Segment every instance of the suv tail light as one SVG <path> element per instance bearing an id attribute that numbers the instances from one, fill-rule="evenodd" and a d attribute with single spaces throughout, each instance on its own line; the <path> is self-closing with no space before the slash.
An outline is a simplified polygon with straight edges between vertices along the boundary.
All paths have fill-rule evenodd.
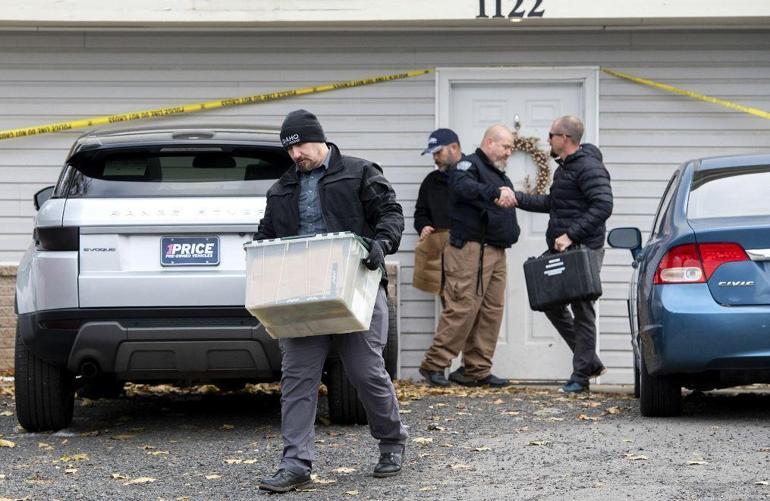
<path id="1" fill-rule="evenodd" d="M 692 283 L 703 283 L 709 280 L 718 267 L 724 263 L 749 260 L 742 246 L 735 243 L 705 243 L 703 244 L 688 244 L 677 246 L 671 249 L 663 256 L 657 269 L 653 284 Z"/>
<path id="2" fill-rule="evenodd" d="M 34 230 L 34 237 L 37 248 L 41 250 L 52 251 L 77 251 L 79 248 L 79 227 L 39 227 Z"/>

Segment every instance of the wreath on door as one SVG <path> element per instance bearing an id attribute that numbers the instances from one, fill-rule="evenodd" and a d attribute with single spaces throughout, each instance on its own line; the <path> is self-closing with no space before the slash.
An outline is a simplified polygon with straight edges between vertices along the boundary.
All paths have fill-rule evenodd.
<path id="1" fill-rule="evenodd" d="M 529 154 L 535 163 L 537 168 L 537 174 L 534 187 L 528 174 L 524 180 L 524 191 L 531 194 L 537 194 L 541 195 L 545 194 L 550 184 L 551 175 L 551 171 L 549 163 L 550 157 L 548 153 L 544 151 L 538 146 L 539 138 L 535 137 L 519 137 L 517 135 L 514 139 L 514 151 L 521 151 Z"/>

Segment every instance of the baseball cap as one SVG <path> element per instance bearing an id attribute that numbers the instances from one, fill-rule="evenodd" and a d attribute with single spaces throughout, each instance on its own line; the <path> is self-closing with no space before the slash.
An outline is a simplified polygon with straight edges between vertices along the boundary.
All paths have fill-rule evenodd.
<path id="1" fill-rule="evenodd" d="M 429 137 L 427 147 L 421 154 L 424 155 L 429 153 L 433 154 L 441 148 L 453 143 L 459 143 L 459 139 L 456 133 L 450 129 L 446 128 L 439 128 L 432 132 Z"/>

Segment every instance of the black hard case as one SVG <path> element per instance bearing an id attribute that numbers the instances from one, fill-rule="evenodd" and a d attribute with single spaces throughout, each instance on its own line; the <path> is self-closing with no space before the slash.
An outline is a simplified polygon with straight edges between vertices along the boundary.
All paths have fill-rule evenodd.
<path id="1" fill-rule="evenodd" d="M 600 277 L 601 256 L 599 252 L 586 247 L 581 247 L 572 248 L 562 253 L 547 253 L 536 258 L 531 256 L 523 265 L 529 300 L 531 309 L 537 311 L 545 311 L 558 305 L 580 300 L 595 300 L 602 295 L 602 289 Z"/>

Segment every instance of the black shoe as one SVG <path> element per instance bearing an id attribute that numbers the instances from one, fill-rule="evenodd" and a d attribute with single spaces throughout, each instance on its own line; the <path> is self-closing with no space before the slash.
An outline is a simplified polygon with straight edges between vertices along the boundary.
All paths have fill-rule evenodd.
<path id="1" fill-rule="evenodd" d="M 309 473 L 305 475 L 295 473 L 285 469 L 279 469 L 273 476 L 261 479 L 259 485 L 259 489 L 266 490 L 271 492 L 282 493 L 301 488 L 311 483 L 311 478 Z"/>
<path id="2" fill-rule="evenodd" d="M 448 379 L 453 382 L 465 386 L 478 386 L 478 383 L 474 380 L 464 375 L 464 367 L 460 366 L 456 371 L 451 372 Z"/>
<path id="3" fill-rule="evenodd" d="M 500 378 L 493 375 L 494 374 L 489 374 L 488 376 L 482 379 L 477 381 L 477 385 L 487 385 L 491 387 L 497 387 L 497 388 L 509 386 L 511 384 L 509 380 Z"/>
<path id="4" fill-rule="evenodd" d="M 577 382 L 569 381 L 557 391 L 562 393 L 573 394 L 577 394 L 589 392 L 589 384 L 582 384 Z"/>
<path id="5" fill-rule="evenodd" d="M 402 459 L 403 453 L 388 452 L 386 453 L 381 453 L 378 462 L 373 471 L 373 477 L 380 478 L 390 477 L 400 474 L 402 467 Z"/>
<path id="6" fill-rule="evenodd" d="M 426 380 L 431 386 L 446 387 L 450 385 L 444 374 L 443 371 L 431 371 L 421 368 L 420 367 L 419 372 Z"/>

